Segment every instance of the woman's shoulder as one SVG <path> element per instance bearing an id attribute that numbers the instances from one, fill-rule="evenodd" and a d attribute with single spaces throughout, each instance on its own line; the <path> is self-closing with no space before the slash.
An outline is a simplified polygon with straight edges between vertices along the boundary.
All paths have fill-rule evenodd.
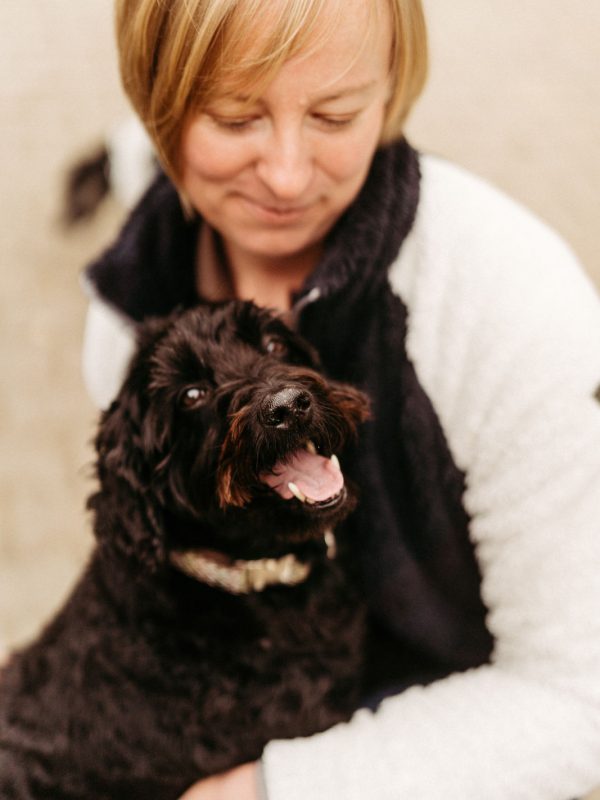
<path id="1" fill-rule="evenodd" d="M 435 155 L 420 155 L 421 176 L 420 199 L 415 227 L 417 232 L 426 237 L 433 243 L 451 247 L 454 255 L 466 260 L 472 252 L 478 256 L 487 255 L 493 263 L 507 256 L 518 258 L 539 256 L 532 262 L 540 264 L 539 257 L 552 255 L 558 258 L 573 258 L 571 251 L 564 241 L 550 226 L 520 203 L 486 181 L 462 167 Z"/>
<path id="2" fill-rule="evenodd" d="M 564 384 L 569 374 L 578 373 L 573 385 L 584 386 L 580 396 L 590 397 L 598 382 L 600 346 L 600 303 L 596 289 L 567 244 L 543 221 L 498 190 L 467 171 L 433 156 L 421 157 L 422 186 L 415 224 L 390 272 L 390 285 L 408 309 L 407 347 L 420 380 L 439 413 L 463 464 L 469 461 L 457 430 L 463 432 L 492 405 L 501 410 L 508 425 L 506 409 L 519 399 L 535 396 L 531 408 L 543 405 L 548 385 Z"/>
<path id="3" fill-rule="evenodd" d="M 412 305 L 426 301 L 430 305 L 435 298 L 444 303 L 476 301 L 514 312 L 523 302 L 531 312 L 538 298 L 545 306 L 551 288 L 557 298 L 567 299 L 571 293 L 594 295 L 591 285 L 572 250 L 557 232 L 525 207 L 481 178 L 437 156 L 420 155 L 421 178 L 419 203 L 413 228 L 390 272 L 393 287 Z"/>

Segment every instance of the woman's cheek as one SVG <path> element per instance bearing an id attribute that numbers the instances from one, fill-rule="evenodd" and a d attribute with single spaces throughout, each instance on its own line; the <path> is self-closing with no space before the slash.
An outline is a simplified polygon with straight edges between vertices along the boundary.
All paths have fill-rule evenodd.
<path id="1" fill-rule="evenodd" d="M 376 128 L 372 130 L 358 130 L 344 135 L 344 140 L 333 137 L 329 140 L 326 147 L 322 148 L 320 161 L 326 172 L 333 178 L 339 181 L 349 179 L 363 175 L 367 170 L 379 140 L 379 132 Z"/>
<path id="2" fill-rule="evenodd" d="M 242 135 L 233 135 L 206 129 L 206 126 L 192 124 L 184 136 L 182 150 L 184 168 L 207 180 L 224 180 L 234 177 L 252 162 L 255 144 Z"/>

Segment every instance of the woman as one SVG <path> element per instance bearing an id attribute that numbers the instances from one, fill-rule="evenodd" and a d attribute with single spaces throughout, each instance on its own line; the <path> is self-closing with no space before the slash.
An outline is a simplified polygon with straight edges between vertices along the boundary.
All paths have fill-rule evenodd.
<path id="1" fill-rule="evenodd" d="M 565 245 L 539 222 L 485 184 L 440 160 L 417 154 L 402 138 L 402 125 L 424 82 L 426 54 L 424 28 L 419 0 L 118 0 L 117 26 L 123 83 L 155 145 L 165 171 L 143 198 L 114 246 L 86 272 L 92 297 L 85 342 L 85 371 L 91 392 L 102 406 L 112 399 L 132 345 L 132 321 L 207 299 L 238 297 L 279 309 L 318 347 L 329 374 L 363 386 L 373 399 L 374 417 L 360 442 L 360 457 L 346 467 L 361 485 L 361 503 L 354 520 L 366 594 L 375 624 L 401 645 L 405 658 L 387 677 L 388 694 L 376 711 L 358 710 L 351 723 L 305 740 L 270 743 L 260 765 L 247 765 L 190 788 L 185 800 L 204 798 L 294 800 L 330 797 L 565 800 L 600 783 L 600 585 L 594 563 L 600 555 L 599 429 L 600 311 L 597 298 Z"/>

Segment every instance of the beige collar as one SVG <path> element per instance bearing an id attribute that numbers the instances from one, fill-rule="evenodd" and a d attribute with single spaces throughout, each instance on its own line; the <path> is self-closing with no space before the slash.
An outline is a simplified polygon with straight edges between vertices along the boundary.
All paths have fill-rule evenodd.
<path id="1" fill-rule="evenodd" d="M 172 564 L 187 575 L 199 581 L 235 594 L 246 594 L 256 591 L 261 591 L 268 586 L 279 584 L 289 586 L 294 586 L 306 580 L 311 570 L 311 565 L 300 561 L 292 553 L 279 558 L 266 558 L 248 561 L 232 559 L 218 551 L 198 549 L 197 550 L 175 551 L 170 552 L 170 559 Z M 334 558 L 336 553 L 336 542 L 332 531 L 327 530 L 324 535 L 328 558 Z"/>

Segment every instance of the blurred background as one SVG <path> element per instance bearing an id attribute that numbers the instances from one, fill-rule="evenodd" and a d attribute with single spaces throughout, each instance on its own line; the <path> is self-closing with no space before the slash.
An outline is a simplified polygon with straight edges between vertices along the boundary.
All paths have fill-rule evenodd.
<path id="1" fill-rule="evenodd" d="M 84 501 L 91 488 L 91 447 L 96 415 L 82 384 L 79 364 L 85 301 L 79 286 L 79 271 L 114 235 L 125 212 L 113 201 L 105 204 L 91 221 L 66 231 L 60 221 L 65 172 L 73 162 L 89 154 L 127 113 L 117 74 L 110 0 L 2 0 L 0 7 L 0 360 L 0 641 L 9 646 L 27 640 L 67 594 L 92 542 Z M 600 284 L 600 242 L 597 231 L 600 202 L 600 53 L 600 3 L 574 0 L 425 0 L 431 39 L 430 83 L 409 124 L 409 136 L 418 147 L 447 156 L 500 186 L 557 228 L 571 243 L 593 280 Z"/>

